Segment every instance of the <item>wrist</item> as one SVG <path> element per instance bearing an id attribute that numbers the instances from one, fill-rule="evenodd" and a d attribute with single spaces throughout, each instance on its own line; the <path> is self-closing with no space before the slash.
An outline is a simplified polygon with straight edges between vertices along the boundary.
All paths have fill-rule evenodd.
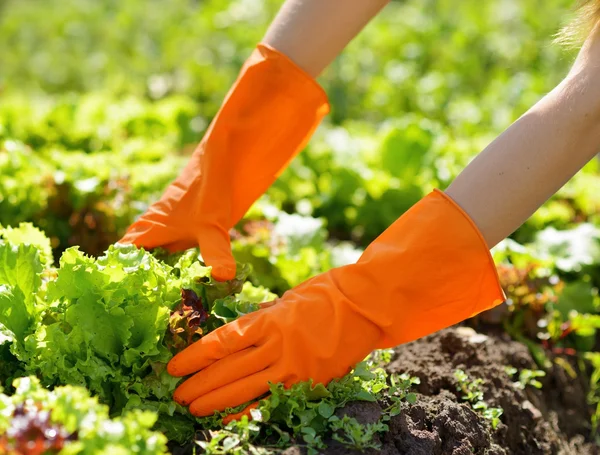
<path id="1" fill-rule="evenodd" d="M 261 56 L 259 58 L 265 58 L 273 60 L 278 60 L 280 68 L 285 70 L 287 80 L 293 81 L 293 86 L 295 91 L 298 84 L 305 84 L 312 87 L 316 97 L 321 98 L 326 105 L 328 102 L 328 97 L 325 91 L 316 78 L 311 73 L 300 66 L 291 56 L 268 43 L 263 41 L 258 43 L 254 53 Z M 252 56 L 249 60 L 252 61 Z"/>

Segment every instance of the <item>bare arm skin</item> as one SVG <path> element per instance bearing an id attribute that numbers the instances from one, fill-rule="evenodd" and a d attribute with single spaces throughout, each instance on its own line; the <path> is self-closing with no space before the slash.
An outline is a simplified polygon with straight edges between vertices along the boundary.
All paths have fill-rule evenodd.
<path id="1" fill-rule="evenodd" d="M 565 79 L 495 140 L 472 161 L 453 182 L 446 191 L 472 218 L 481 231 L 489 246 L 493 246 L 513 232 L 587 163 L 597 154 L 600 144 L 600 34 L 597 27 L 589 36 L 571 70 Z"/>
<path id="2" fill-rule="evenodd" d="M 587 163 L 600 149 L 600 33 L 596 26 L 584 44 L 573 67 L 564 80 L 496 139 L 467 166 L 446 191 L 472 218 L 481 231 L 490 248 L 513 232 Z M 263 41 L 289 56 L 294 62 L 314 77 L 318 76 L 344 48 L 390 0 L 287 0 L 265 34 Z"/>
<path id="3" fill-rule="evenodd" d="M 312 76 L 317 77 L 335 58 L 343 49 L 390 0 L 287 0 L 271 24 L 264 38 L 263 42 L 284 53 L 298 65 Z"/>

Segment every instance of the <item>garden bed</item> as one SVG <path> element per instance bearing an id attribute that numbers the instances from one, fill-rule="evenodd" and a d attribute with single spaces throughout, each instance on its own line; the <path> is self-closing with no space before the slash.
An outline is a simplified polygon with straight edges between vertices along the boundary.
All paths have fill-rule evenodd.
<path id="1" fill-rule="evenodd" d="M 522 391 L 504 369 L 508 366 L 534 370 L 536 365 L 526 346 L 514 341 L 502 333 L 484 335 L 468 327 L 458 327 L 448 329 L 395 349 L 392 360 L 385 368 L 390 373 L 407 373 L 420 379 L 420 384 L 416 386 L 417 400 L 391 419 L 388 432 L 375 438 L 381 445 L 380 449 L 369 449 L 362 453 L 397 455 L 537 455 L 590 455 L 600 453 L 599 448 L 590 441 L 590 408 L 586 402 L 587 380 L 580 375 L 573 379 L 564 367 L 555 364 L 540 381 L 543 386 L 539 389 L 528 385 Z M 457 390 L 456 369 L 462 369 L 472 378 L 483 378 L 484 401 L 491 406 L 502 408 L 501 421 L 494 431 L 489 421 L 462 399 L 462 393 Z M 382 408 L 379 403 L 352 402 L 338 414 L 347 414 L 364 424 L 375 423 L 381 418 Z M 330 439 L 328 448 L 318 453 L 335 455 L 361 453 Z M 299 445 L 282 452 L 287 455 L 306 453 Z M 189 450 L 175 450 L 173 454 L 193 453 Z"/>

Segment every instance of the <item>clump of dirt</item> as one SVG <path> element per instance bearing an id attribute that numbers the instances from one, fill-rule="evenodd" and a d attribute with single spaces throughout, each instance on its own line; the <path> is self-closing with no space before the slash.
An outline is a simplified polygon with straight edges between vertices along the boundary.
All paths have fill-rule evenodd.
<path id="1" fill-rule="evenodd" d="M 530 386 L 523 390 L 515 387 L 513 380 L 505 371 L 506 365 L 522 369 L 538 369 L 525 345 L 511 340 L 506 334 L 482 335 L 467 327 L 459 327 L 445 330 L 411 343 L 396 348 L 393 360 L 386 368 L 390 373 L 406 373 L 420 378 L 421 384 L 416 388 L 418 401 L 390 421 L 390 431 L 381 437 L 381 450 L 368 452 L 404 455 L 584 455 L 600 454 L 598 447 L 586 440 L 590 432 L 590 410 L 586 402 L 586 382 L 580 377 L 573 379 L 565 368 L 555 365 L 541 381 L 544 387 L 540 390 Z M 454 375 L 455 369 L 463 369 L 472 379 L 483 378 L 484 401 L 491 407 L 502 407 L 501 422 L 494 431 L 490 422 L 463 400 Z M 373 403 L 353 403 L 351 415 L 360 421 L 364 416 L 369 422 L 373 417 Z M 324 454 L 352 454 L 357 452 L 333 445 Z"/>

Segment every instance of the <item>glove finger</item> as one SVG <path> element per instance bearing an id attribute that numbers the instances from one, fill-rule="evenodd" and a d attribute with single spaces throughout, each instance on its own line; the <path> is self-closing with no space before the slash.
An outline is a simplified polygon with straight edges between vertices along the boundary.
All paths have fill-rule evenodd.
<path id="1" fill-rule="evenodd" d="M 173 243 L 181 239 L 181 233 L 169 227 L 161 221 L 153 219 L 147 214 L 145 214 L 128 228 L 124 236 L 119 241 L 119 243 L 128 244 L 133 244 L 139 247 L 143 247 L 149 249 Z"/>
<path id="2" fill-rule="evenodd" d="M 198 238 L 201 254 L 206 264 L 212 267 L 212 275 L 215 280 L 220 281 L 226 281 L 235 278 L 236 270 L 236 263 L 231 251 L 231 247 L 229 233 L 224 229 L 219 226 L 210 226 L 208 227 L 203 227 L 199 233 Z"/>
<path id="3" fill-rule="evenodd" d="M 256 344 L 258 338 L 260 322 L 259 323 L 260 312 L 255 312 L 242 317 L 219 328 L 205 336 L 174 356 L 167 365 L 167 370 L 170 375 L 177 377 L 189 375 L 205 368 L 217 361 Z"/>
<path id="4" fill-rule="evenodd" d="M 196 416 L 206 416 L 211 415 L 216 411 L 222 411 L 229 407 L 235 407 L 256 399 L 262 395 L 269 391 L 269 381 L 274 382 L 280 382 L 271 368 L 267 369 L 224 386 L 200 397 L 191 403 L 189 408 L 191 413 Z"/>
<path id="5" fill-rule="evenodd" d="M 250 404 L 241 411 L 237 413 L 230 414 L 223 418 L 222 421 L 223 425 L 226 425 L 235 420 L 240 420 L 245 415 L 252 421 L 251 411 L 259 406 L 260 402 L 257 401 Z"/>
<path id="6" fill-rule="evenodd" d="M 268 349 L 251 347 L 235 353 L 215 362 L 197 373 L 182 384 L 175 390 L 173 398 L 178 403 L 185 406 L 192 402 L 201 396 L 226 385 L 265 369 L 271 364 L 271 356 Z"/>

